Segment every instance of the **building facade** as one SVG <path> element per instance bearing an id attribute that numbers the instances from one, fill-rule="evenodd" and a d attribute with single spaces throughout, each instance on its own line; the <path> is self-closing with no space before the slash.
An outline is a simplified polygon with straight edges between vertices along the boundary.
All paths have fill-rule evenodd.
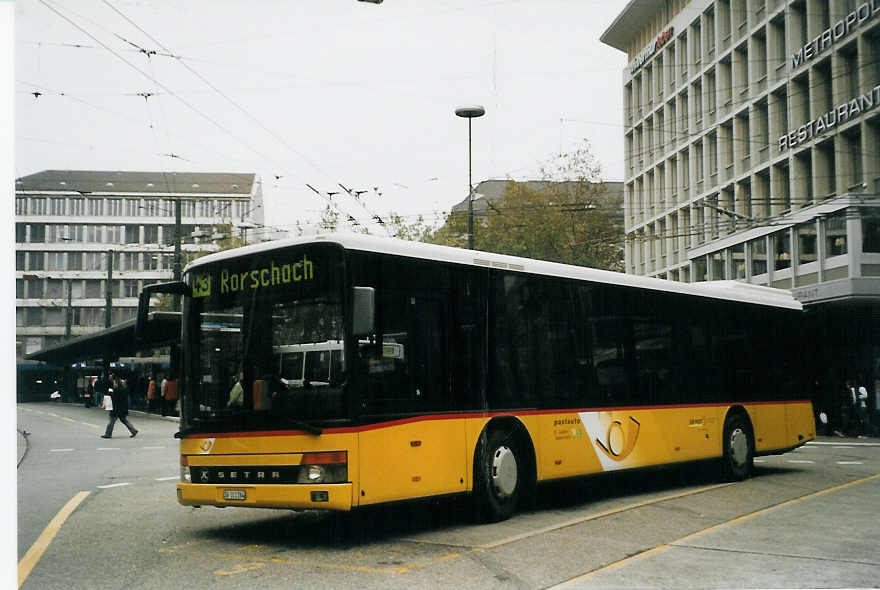
<path id="1" fill-rule="evenodd" d="M 261 181 L 254 174 L 48 170 L 16 179 L 15 199 L 16 263 L 16 359 L 76 336 L 82 336 L 135 317 L 140 289 L 147 284 L 172 280 L 176 263 L 181 267 L 198 252 L 218 249 L 217 241 L 229 238 L 230 232 L 247 240 L 247 231 L 263 226 L 264 217 Z M 176 208 L 180 206 L 180 255 L 178 260 L 175 245 L 178 234 Z"/>
<path id="2" fill-rule="evenodd" d="M 626 272 L 686 282 L 726 279 L 790 289 L 816 317 L 829 357 L 828 381 L 836 383 L 851 379 L 872 387 L 880 374 L 880 104 L 880 0 L 631 0 L 600 38 L 604 43 L 627 53 L 629 62 L 623 73 L 625 160 L 624 209 L 627 239 Z"/>

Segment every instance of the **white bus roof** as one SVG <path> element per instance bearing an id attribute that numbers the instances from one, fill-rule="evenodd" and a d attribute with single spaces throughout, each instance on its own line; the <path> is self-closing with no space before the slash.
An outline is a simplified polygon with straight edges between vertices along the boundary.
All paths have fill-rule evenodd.
<path id="1" fill-rule="evenodd" d="M 802 306 L 789 291 L 735 281 L 717 281 L 686 283 L 590 268 L 452 247 L 361 234 L 337 233 L 272 241 L 214 253 L 195 260 L 186 266 L 186 271 L 210 263 L 246 255 L 270 252 L 287 247 L 312 243 L 337 243 L 346 249 L 388 254 L 474 266 L 504 269 L 550 276 L 578 279 L 665 292 L 691 295 L 800 310 Z"/>

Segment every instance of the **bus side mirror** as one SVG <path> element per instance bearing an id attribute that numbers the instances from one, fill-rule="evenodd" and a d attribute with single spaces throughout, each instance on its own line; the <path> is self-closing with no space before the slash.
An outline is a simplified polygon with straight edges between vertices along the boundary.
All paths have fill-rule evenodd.
<path id="1" fill-rule="evenodd" d="M 142 342 L 147 339 L 150 300 L 153 294 L 158 293 L 163 293 L 185 295 L 190 293 L 188 286 L 182 281 L 154 284 L 146 286 L 140 293 L 138 299 L 138 307 L 135 326 L 135 337 L 136 341 Z"/>
<path id="2" fill-rule="evenodd" d="M 354 337 L 366 336 L 374 333 L 375 303 L 375 289 L 371 287 L 353 287 L 352 302 L 352 329 Z"/>

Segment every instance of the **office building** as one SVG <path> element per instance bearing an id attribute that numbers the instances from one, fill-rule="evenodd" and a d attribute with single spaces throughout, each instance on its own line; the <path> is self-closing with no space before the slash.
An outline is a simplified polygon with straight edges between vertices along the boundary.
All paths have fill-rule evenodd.
<path id="1" fill-rule="evenodd" d="M 252 173 L 133 172 L 121 171 L 49 170 L 17 178 L 15 194 L 16 268 L 16 358 L 59 343 L 68 338 L 92 333 L 135 317 L 138 292 L 147 284 L 173 280 L 176 264 L 181 266 L 200 252 L 215 250 L 232 235 L 253 241 L 254 230 L 263 226 L 264 214 L 260 180 Z M 177 255 L 177 206 L 180 210 L 179 234 L 181 246 Z"/>
<path id="2" fill-rule="evenodd" d="M 880 70 L 880 3 L 876 0 L 631 0 L 600 38 L 629 56 L 622 79 L 625 150 L 624 214 L 626 231 L 625 272 L 687 282 L 730 279 L 792 290 L 816 320 L 828 368 L 826 382 L 840 384 L 848 378 L 871 386 L 880 376 Z"/>

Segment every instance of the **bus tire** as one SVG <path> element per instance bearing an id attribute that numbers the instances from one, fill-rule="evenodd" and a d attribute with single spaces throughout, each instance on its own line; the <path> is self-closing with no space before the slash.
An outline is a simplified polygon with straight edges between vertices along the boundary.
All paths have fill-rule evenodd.
<path id="1" fill-rule="evenodd" d="M 497 522 L 509 518 L 516 510 L 525 480 L 525 458 L 517 437 L 510 429 L 492 429 L 482 437 L 475 457 L 474 474 L 474 504 L 477 520 L 483 522 Z"/>
<path id="2" fill-rule="evenodd" d="M 755 448 L 753 431 L 750 422 L 741 414 L 733 414 L 725 421 L 723 445 L 723 456 L 722 463 L 724 478 L 729 481 L 740 481 L 749 477 L 752 473 Z"/>

